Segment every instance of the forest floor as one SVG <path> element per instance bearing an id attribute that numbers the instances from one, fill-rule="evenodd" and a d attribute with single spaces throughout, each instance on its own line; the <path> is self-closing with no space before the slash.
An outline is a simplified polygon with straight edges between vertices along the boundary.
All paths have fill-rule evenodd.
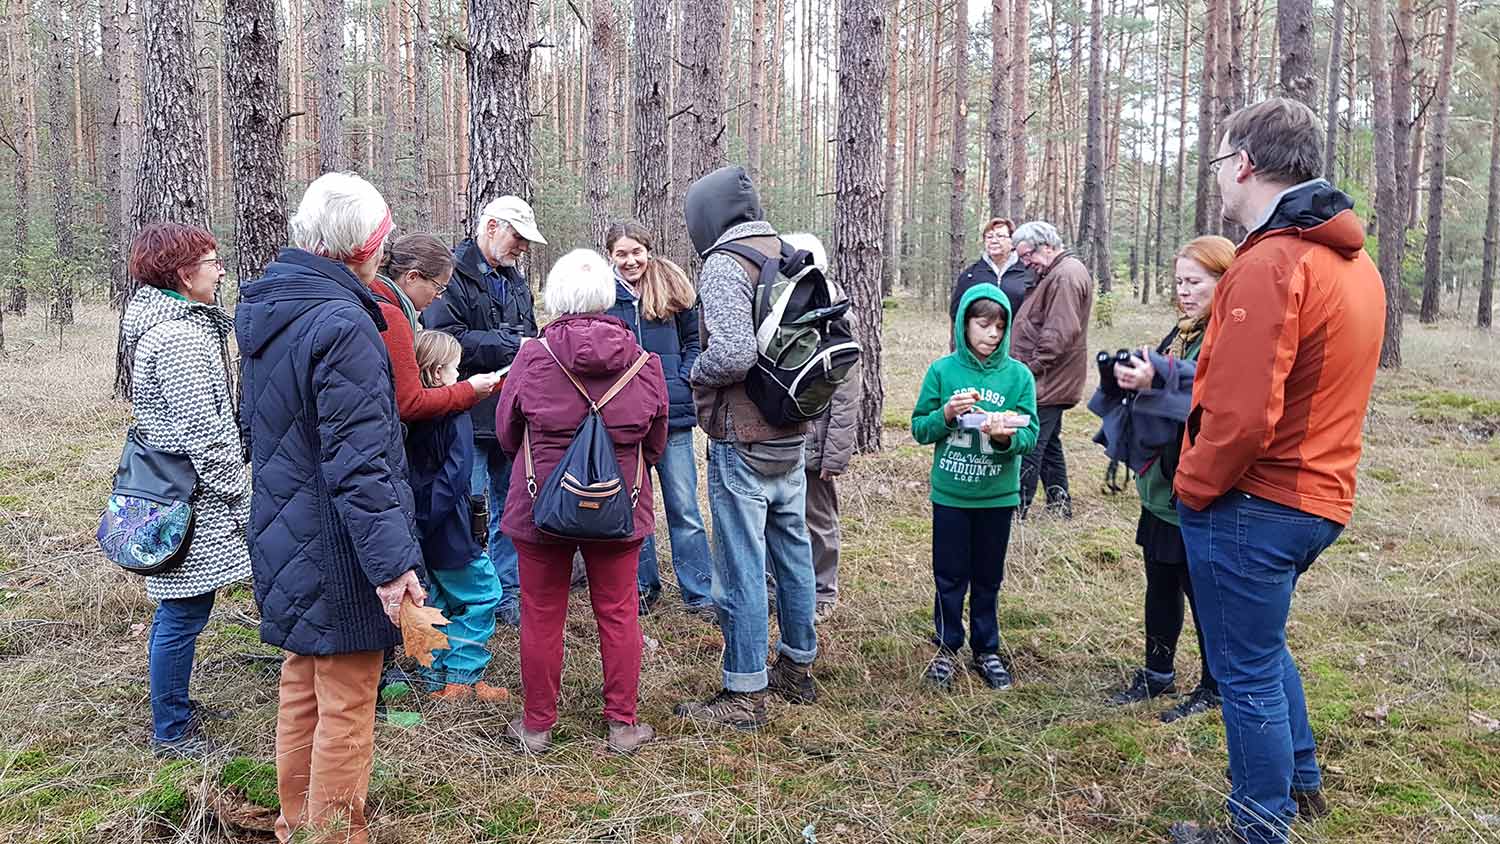
<path id="1" fill-rule="evenodd" d="M 1224 796 L 1225 744 L 1217 714 L 1165 727 L 1154 716 L 1165 704 L 1113 709 L 1102 698 L 1141 661 L 1142 561 L 1133 541 L 1137 497 L 1101 493 L 1104 462 L 1086 410 L 1066 415 L 1066 438 L 1077 516 L 1069 523 L 1042 516 L 1016 526 L 1008 560 L 1000 623 L 1018 686 L 1008 693 L 991 693 L 967 674 L 949 695 L 926 690 L 918 680 L 930 654 L 929 449 L 914 445 L 905 428 L 923 371 L 947 345 L 947 318 L 903 299 L 885 312 L 885 452 L 857 458 L 841 484 L 844 509 L 843 602 L 820 631 L 819 705 L 793 708 L 773 700 L 771 726 L 753 735 L 703 729 L 671 716 L 677 701 L 713 693 L 719 679 L 719 634 L 668 600 L 643 624 L 648 641 L 640 693 L 643 718 L 657 726 L 662 740 L 629 759 L 604 750 L 596 637 L 583 593 L 574 593 L 556 750 L 543 758 L 518 757 L 499 736 L 520 701 L 496 709 L 427 707 L 419 727 L 379 726 L 371 795 L 374 840 L 389 842 L 1159 842 L 1172 820 L 1218 818 Z M 38 315 L 6 319 L 7 351 L 0 360 L 0 839 L 19 842 L 259 841 L 274 802 L 275 651 L 259 643 L 248 589 L 223 593 L 199 645 L 193 696 L 233 714 L 212 731 L 230 751 L 208 766 L 156 761 L 149 750 L 145 636 L 153 609 L 139 581 L 110 569 L 91 537 L 127 420 L 128 406 L 110 399 L 115 324 L 108 310 L 87 307 L 61 340 L 46 331 Z M 1454 323 L 1429 328 L 1407 323 L 1404 371 L 1381 374 L 1367 429 L 1355 521 L 1301 582 L 1288 635 L 1303 672 L 1333 815 L 1295 829 L 1299 842 L 1500 842 L 1500 436 L 1500 375 L 1491 338 Z M 1091 349 L 1154 342 L 1172 321 L 1167 307 L 1118 303 L 1114 328 L 1092 329 Z M 517 686 L 516 632 L 503 627 L 492 641 L 494 682 Z M 1196 681 L 1196 646 L 1186 630 L 1178 663 L 1186 689 Z"/>

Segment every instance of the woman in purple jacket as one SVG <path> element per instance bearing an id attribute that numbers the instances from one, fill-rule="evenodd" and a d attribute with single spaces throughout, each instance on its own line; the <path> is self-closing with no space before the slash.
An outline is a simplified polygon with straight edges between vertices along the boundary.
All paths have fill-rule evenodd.
<path id="1" fill-rule="evenodd" d="M 573 554 L 580 550 L 587 568 L 590 598 L 598 627 L 604 675 L 605 717 L 609 727 L 608 746 L 615 752 L 628 753 L 654 738 L 654 730 L 636 719 L 642 646 L 635 581 L 641 542 L 655 531 L 651 480 L 645 471 L 634 511 L 634 529 L 627 540 L 577 541 L 543 533 L 535 526 L 522 441 L 528 431 L 535 479 L 546 479 L 560 462 L 590 406 L 569 380 L 569 372 L 594 401 L 600 400 L 643 353 L 632 331 L 619 319 L 604 314 L 615 302 L 615 280 L 609 265 L 597 253 L 580 249 L 561 258 L 548 275 L 544 296 L 547 310 L 557 315 L 536 341 L 525 342 L 517 353 L 497 406 L 496 435 L 513 466 L 501 526 L 517 547 L 521 594 L 520 654 L 525 714 L 511 723 L 508 732 L 525 751 L 539 753 L 550 747 L 563 659 L 563 639 Z M 668 439 L 668 392 L 659 356 L 654 355 L 600 412 L 615 450 L 622 478 L 635 479 L 640 458 L 650 465 L 660 460 Z"/>

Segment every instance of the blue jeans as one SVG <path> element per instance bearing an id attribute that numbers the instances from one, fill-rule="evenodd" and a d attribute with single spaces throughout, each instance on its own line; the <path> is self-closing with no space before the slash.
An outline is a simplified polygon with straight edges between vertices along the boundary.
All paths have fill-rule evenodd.
<path id="1" fill-rule="evenodd" d="M 501 520 L 506 502 L 512 464 L 494 440 L 476 440 L 476 452 L 471 483 L 471 495 L 487 495 L 489 512 L 488 525 L 488 555 L 501 586 L 503 603 L 519 600 L 520 595 L 517 553 L 511 540 L 501 532 Z"/>
<path id="2" fill-rule="evenodd" d="M 454 569 L 428 568 L 431 586 L 428 603 L 440 610 L 450 622 L 440 630 L 449 637 L 450 649 L 435 651 L 432 667 L 419 669 L 430 690 L 441 689 L 445 683 L 472 685 L 481 679 L 492 656 L 485 645 L 495 631 L 495 610 L 504 596 L 488 557 L 482 554 L 466 566 Z"/>
<path id="3" fill-rule="evenodd" d="M 690 607 L 711 607 L 712 576 L 708 541 L 697 499 L 697 470 L 693 448 L 693 432 L 691 428 L 671 431 L 664 453 L 655 467 L 659 483 L 658 487 L 669 528 L 673 566 L 683 602 Z M 638 586 L 641 593 L 661 589 L 661 582 L 654 534 L 646 538 L 641 549 L 638 566 Z"/>
<path id="4" fill-rule="evenodd" d="M 154 614 L 149 635 L 149 678 L 153 725 L 153 740 L 158 743 L 172 743 L 187 738 L 192 726 L 192 715 L 189 702 L 189 683 L 193 666 L 197 638 L 208 621 L 215 599 L 214 591 L 202 595 L 179 599 L 165 599 L 159 602 Z"/>
<path id="5" fill-rule="evenodd" d="M 730 443 L 710 439 L 708 450 L 708 491 L 714 526 L 714 543 L 712 593 L 724 639 L 723 684 L 726 691 L 757 692 L 767 687 L 768 620 L 767 563 L 774 574 L 780 635 L 777 651 L 801 665 L 813 662 L 818 651 L 814 621 L 815 581 L 810 542 L 805 523 L 805 477 L 801 460 L 785 474 L 765 477 L 752 469 Z"/>
<path id="6" fill-rule="evenodd" d="M 1287 646 L 1286 624 L 1296 583 L 1301 575 L 1340 534 L 1343 526 L 1328 520 L 1231 489 L 1202 512 L 1177 504 L 1209 667 L 1219 684 L 1233 786 L 1227 806 L 1235 826 L 1251 844 L 1288 842 L 1289 826 L 1297 812 L 1291 791 L 1313 791 L 1322 785 L 1300 674 Z"/>

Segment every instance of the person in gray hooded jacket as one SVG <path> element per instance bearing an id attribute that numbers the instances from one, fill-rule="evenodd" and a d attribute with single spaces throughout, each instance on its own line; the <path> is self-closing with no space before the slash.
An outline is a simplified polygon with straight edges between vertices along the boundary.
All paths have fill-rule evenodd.
<path id="1" fill-rule="evenodd" d="M 715 248 L 734 241 L 767 255 L 779 255 L 781 240 L 764 216 L 755 188 L 742 167 L 728 166 L 702 177 L 689 188 L 685 201 L 685 218 L 695 250 L 705 258 L 698 283 L 702 314 L 702 351 L 689 374 L 699 423 L 709 437 L 707 483 L 714 527 L 713 594 L 725 643 L 721 691 L 705 701 L 686 702 L 676 707 L 679 716 L 750 730 L 766 724 L 765 692 L 768 688 L 794 703 L 813 703 L 817 697 L 810 670 L 818 649 L 814 623 L 814 572 L 804 510 L 806 489 L 803 466 L 804 426 L 778 427 L 768 422 L 747 394 L 744 381 L 757 358 L 753 305 L 758 269 L 750 262 Z M 768 564 L 774 575 L 780 636 L 777 661 L 767 670 L 769 596 L 765 576 Z"/>

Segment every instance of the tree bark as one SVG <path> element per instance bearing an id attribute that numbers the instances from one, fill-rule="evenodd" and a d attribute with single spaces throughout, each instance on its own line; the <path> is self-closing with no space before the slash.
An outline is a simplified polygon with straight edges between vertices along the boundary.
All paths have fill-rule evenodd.
<path id="1" fill-rule="evenodd" d="M 16 164 L 13 176 L 16 206 L 16 216 L 14 224 L 14 249 L 9 269 L 9 292 L 0 309 L 21 315 L 27 313 L 27 300 L 29 227 L 31 214 L 30 189 L 33 165 L 34 133 L 32 120 L 36 82 L 33 72 L 28 0 L 17 0 L 11 11 L 11 48 L 14 60 L 13 117 Z"/>
<path id="2" fill-rule="evenodd" d="M 896 152 L 897 118 L 900 89 L 898 68 L 899 64 L 900 25 L 894 22 L 889 25 L 886 76 L 884 167 L 884 178 L 881 215 L 884 227 L 881 288 L 882 296 L 889 296 L 893 292 L 897 279 L 897 215 L 895 205 L 899 164 Z"/>
<path id="3" fill-rule="evenodd" d="M 1340 88 L 1342 77 L 1342 64 L 1344 29 L 1345 0 L 1333 0 L 1333 21 L 1327 67 L 1327 78 L 1326 123 L 1323 162 L 1323 177 L 1333 183 L 1336 177 L 1336 145 L 1338 136 Z"/>
<path id="4" fill-rule="evenodd" d="M 383 53 L 383 105 L 371 108 L 372 117 L 378 110 L 385 112 L 382 118 L 380 162 L 383 190 L 388 202 L 395 209 L 402 193 L 397 171 L 397 135 L 401 98 L 398 93 L 405 90 L 401 77 L 401 66 L 399 62 L 399 44 L 403 28 L 402 20 L 406 13 L 404 4 L 388 0 L 381 28 L 381 41 Z M 373 89 L 369 94 L 372 104 L 377 100 Z M 405 216 L 399 210 L 396 216 Z"/>
<path id="5" fill-rule="evenodd" d="M 502 195 L 514 194 L 530 202 L 534 193 L 531 178 L 531 116 L 529 104 L 530 78 L 531 0 L 468 0 L 468 48 L 467 89 L 469 97 L 467 212 L 461 228 L 471 230 L 486 203 Z"/>
<path id="6" fill-rule="evenodd" d="M 1010 218 L 1020 221 L 1027 218 L 1026 203 L 1027 148 L 1026 125 L 1028 119 L 1027 104 L 1030 62 L 1029 31 L 1029 0 L 1012 0 L 1010 21 L 1013 40 L 1011 52 L 1011 113 L 1010 132 L 1012 143 L 1010 158 Z"/>
<path id="7" fill-rule="evenodd" d="M 1173 239 L 1180 242 L 1185 238 L 1183 226 L 1185 197 L 1187 134 L 1188 67 L 1191 42 L 1191 0 L 1182 0 L 1183 23 L 1180 61 L 1177 151 Z"/>
<path id="8" fill-rule="evenodd" d="M 1414 28 L 1413 17 L 1413 0 L 1395 0 L 1397 12 L 1390 43 L 1391 69 L 1391 102 L 1392 106 L 1395 173 L 1398 177 L 1397 193 L 1401 235 L 1399 247 L 1403 258 L 1406 250 L 1405 231 L 1410 225 L 1411 195 L 1410 167 L 1414 157 L 1411 151 L 1411 136 L 1413 125 L 1411 112 L 1413 101 L 1412 53 L 1415 48 L 1412 36 Z"/>
<path id="9" fill-rule="evenodd" d="M 1011 78 L 1010 53 L 1012 38 L 1009 19 L 1009 0 L 991 0 L 991 54 L 990 107 L 988 127 L 989 213 L 991 217 L 1003 217 L 1010 209 L 1010 174 L 1011 128 L 1013 117 L 1010 110 L 1012 105 L 1009 87 Z"/>
<path id="10" fill-rule="evenodd" d="M 1085 163 L 1083 177 L 1083 193 L 1076 246 L 1104 292 L 1109 291 L 1109 268 L 1110 258 L 1104 220 L 1105 210 L 1102 125 L 1104 101 L 1103 0 L 1091 0 L 1089 21 L 1090 35 Z"/>
<path id="11" fill-rule="evenodd" d="M 73 321 L 73 278 L 76 247 L 73 228 L 74 212 L 72 195 L 74 171 L 72 156 L 73 136 L 69 122 L 70 113 L 68 61 L 70 36 L 63 28 L 59 2 L 48 4 L 48 29 L 50 42 L 48 60 L 48 125 L 54 200 L 54 227 L 57 244 L 57 260 L 53 269 L 54 291 L 53 317 L 59 325 L 70 325 Z"/>
<path id="12" fill-rule="evenodd" d="M 632 182 L 633 214 L 659 242 L 665 243 L 668 230 L 680 230 L 684 224 L 682 219 L 668 221 L 668 186 L 667 110 L 670 49 L 669 6 L 659 0 L 634 0 L 635 42 L 632 58 L 634 67 L 633 94 L 631 101 L 633 132 Z"/>
<path id="13" fill-rule="evenodd" d="M 1436 99 L 1431 138 L 1427 234 L 1424 267 L 1424 281 L 1420 317 L 1422 323 L 1435 323 L 1439 318 L 1441 307 L 1444 184 L 1447 154 L 1446 149 L 1458 23 L 1457 0 L 1446 0 L 1441 61 L 1438 68 Z"/>
<path id="14" fill-rule="evenodd" d="M 1378 262 L 1387 295 L 1387 310 L 1385 332 L 1380 355 L 1380 365 L 1385 368 L 1399 368 L 1401 364 L 1401 337 L 1404 294 L 1401 281 L 1400 250 L 1396 243 L 1404 236 L 1404 215 L 1400 206 L 1394 137 L 1395 116 L 1393 112 L 1391 69 L 1387 56 L 1385 0 L 1369 0 L 1369 57 L 1374 97 L 1373 125 L 1376 178 L 1376 211 L 1379 234 Z"/>
<path id="15" fill-rule="evenodd" d="M 418 231 L 430 231 L 433 227 L 433 213 L 429 151 L 431 128 L 430 80 L 431 35 L 430 30 L 430 0 L 417 0 L 412 49 L 413 60 L 412 101 L 413 130 L 412 151 L 413 195 L 416 205 L 416 226 Z"/>
<path id="16" fill-rule="evenodd" d="M 1203 28 L 1203 57 L 1199 90 L 1196 187 L 1193 235 L 1202 235 L 1218 230 L 1219 224 L 1216 195 L 1209 163 L 1215 155 L 1216 118 L 1218 110 L 1216 99 L 1217 86 L 1215 81 L 1218 67 L 1219 15 L 1217 8 L 1225 4 L 1228 0 L 1206 0 L 1208 9 Z"/>
<path id="17" fill-rule="evenodd" d="M 233 270 L 240 285 L 261 275 L 287 240 L 284 107 L 279 72 L 279 47 L 276 0 L 224 0 L 224 27 L 223 31 L 234 190 L 236 250 Z"/>
<path id="18" fill-rule="evenodd" d="M 747 170 L 753 182 L 759 183 L 762 167 L 762 146 L 765 127 L 764 122 L 765 80 L 767 68 L 765 23 L 767 0 L 751 0 L 751 33 L 748 104 L 749 110 L 748 128 L 745 134 L 747 142 Z M 779 67 L 779 55 L 775 65 Z"/>
<path id="19" fill-rule="evenodd" d="M 100 114 L 103 134 L 103 158 L 102 177 L 105 202 L 104 236 L 111 302 L 117 308 L 123 308 L 128 288 L 125 267 L 126 244 L 124 238 L 125 213 L 123 208 L 121 130 L 122 81 L 121 77 L 122 27 L 120 0 L 101 0 L 100 12 L 103 84 Z"/>
<path id="20" fill-rule="evenodd" d="M 966 6 L 956 3 L 951 38 L 951 48 L 954 64 L 954 74 L 952 116 L 952 144 L 950 154 L 951 191 L 949 209 L 949 257 L 947 278 L 954 278 L 965 265 L 965 241 L 968 227 L 965 222 L 965 208 L 967 169 L 968 84 L 967 79 L 969 33 Z"/>
<path id="21" fill-rule="evenodd" d="M 597 249 L 603 249 L 605 232 L 609 221 L 609 182 L 607 170 L 610 152 L 608 125 L 608 105 L 610 78 L 610 60 L 614 35 L 614 8 L 610 0 L 594 0 L 590 11 L 592 24 L 589 36 L 589 50 L 586 85 L 586 116 L 585 120 L 586 148 L 584 155 L 584 184 L 590 219 L 590 242 Z"/>
<path id="22" fill-rule="evenodd" d="M 1300 101 L 1316 110 L 1316 76 L 1313 37 L 1313 13 L 1311 0 L 1277 0 L 1277 25 L 1281 57 L 1279 83 L 1279 94 Z M 1336 6 L 1341 6 L 1341 0 L 1334 0 Z M 1335 9 L 1336 20 L 1341 11 Z"/>
<path id="23" fill-rule="evenodd" d="M 168 221 L 209 228 L 206 152 L 201 111 L 201 84 L 197 72 L 193 24 L 194 0 L 148 0 L 142 7 L 146 28 L 146 73 L 144 89 L 142 170 L 133 215 L 132 235 L 149 222 Z"/>
<path id="24" fill-rule="evenodd" d="M 885 18 L 880 0 L 845 0 L 840 4 L 838 74 L 838 146 L 836 162 L 836 187 L 839 200 L 835 207 L 832 276 L 842 281 L 853 304 L 853 329 L 864 353 L 859 374 L 863 387 L 856 429 L 856 447 L 862 454 L 880 450 L 883 419 L 883 393 L 881 355 L 882 303 L 880 288 L 882 273 L 882 177 L 879 166 L 884 124 L 881 113 L 881 95 L 887 71 L 884 38 Z"/>
<path id="25" fill-rule="evenodd" d="M 687 188 L 699 177 L 723 165 L 725 161 L 723 27 L 726 11 L 724 0 L 710 0 L 700 3 L 683 1 L 679 46 L 681 58 L 679 91 L 674 89 L 672 126 L 673 190 L 672 209 L 680 211 Z M 700 260 L 688 237 L 684 219 L 668 221 L 668 235 L 662 239 L 669 245 L 669 255 L 695 275 Z M 816 155 L 816 149 L 806 149 L 807 154 Z"/>
<path id="26" fill-rule="evenodd" d="M 343 118 L 345 94 L 343 84 L 345 0 L 312 0 L 317 9 L 319 32 L 317 67 L 317 89 L 318 167 L 320 172 L 329 172 L 347 169 L 350 165 L 343 139 Z"/>
<path id="27" fill-rule="evenodd" d="M 1491 126 L 1487 198 L 1480 285 L 1476 323 L 1479 328 L 1489 329 L 1492 325 L 1493 299 L 1497 260 L 1497 253 L 1500 249 L 1500 62 L 1490 69 L 1492 79 L 1490 120 Z"/>

